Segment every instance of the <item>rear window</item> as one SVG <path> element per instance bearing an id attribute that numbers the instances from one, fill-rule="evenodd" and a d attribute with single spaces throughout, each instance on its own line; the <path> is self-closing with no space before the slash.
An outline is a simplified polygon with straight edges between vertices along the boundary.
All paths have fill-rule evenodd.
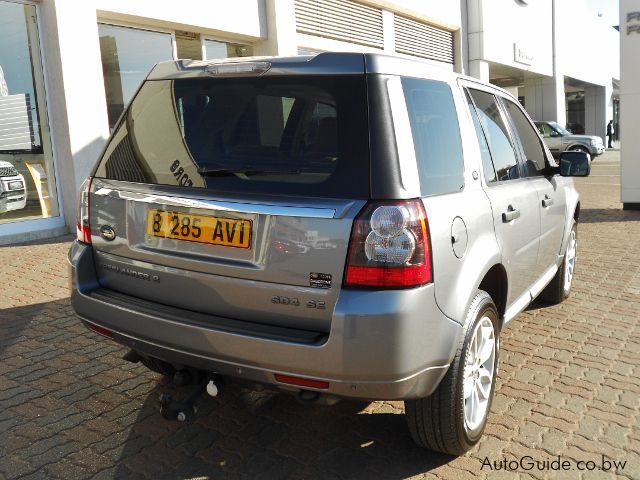
<path id="1" fill-rule="evenodd" d="M 305 76 L 242 78 L 209 78 L 149 81 L 144 84 L 114 132 L 95 175 L 101 178 L 131 182 L 199 188 L 232 193 L 256 193 L 343 198 L 369 198 L 369 163 L 366 85 L 364 76 Z"/>

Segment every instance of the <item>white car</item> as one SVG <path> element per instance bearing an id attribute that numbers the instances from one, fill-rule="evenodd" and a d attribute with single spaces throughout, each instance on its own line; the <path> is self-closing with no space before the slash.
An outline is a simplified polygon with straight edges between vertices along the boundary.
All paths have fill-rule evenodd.
<path id="1" fill-rule="evenodd" d="M 7 161 L 0 161 L 0 214 L 25 208 L 26 204 L 26 196 L 27 198 L 25 179 L 18 171 L 13 164 Z"/>

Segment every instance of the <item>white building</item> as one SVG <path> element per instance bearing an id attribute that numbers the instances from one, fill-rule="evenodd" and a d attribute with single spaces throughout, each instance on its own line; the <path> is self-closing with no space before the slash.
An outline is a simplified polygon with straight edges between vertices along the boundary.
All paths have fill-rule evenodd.
<path id="1" fill-rule="evenodd" d="M 621 118 L 625 125 L 640 125 L 640 65 L 637 60 L 640 56 L 640 0 L 621 0 L 620 6 L 621 59 L 622 63 L 620 97 L 623 105 Z M 621 131 L 624 148 L 621 152 L 621 200 L 624 209 L 633 210 L 640 210 L 640 137 L 637 133 L 637 129 L 626 128 Z"/>
<path id="2" fill-rule="evenodd" d="M 620 74 L 619 32 L 608 25 L 580 0 L 468 0 L 467 18 L 468 38 L 468 73 L 506 88 L 519 98 L 532 117 L 537 120 L 555 121 L 570 128 L 575 132 L 605 137 L 607 122 L 612 119 L 618 124 L 617 85 Z"/>
<path id="3" fill-rule="evenodd" d="M 0 244 L 65 233 L 75 228 L 77 189 L 98 157 L 113 124 L 152 65 L 159 61 L 180 58 L 210 59 L 254 55 L 297 55 L 332 50 L 380 51 L 417 57 L 448 69 L 470 74 L 505 86 L 522 99 L 533 118 L 570 123 L 581 121 L 586 132 L 604 136 L 605 121 L 613 116 L 613 79 L 619 78 L 617 32 L 600 21 L 578 0 L 470 0 L 464 1 L 414 0 L 237 0 L 230 2 L 203 0 L 183 0 L 179 3 L 162 0 L 0 0 L 0 63 L 7 88 L 6 96 L 17 95 L 30 106 L 20 117 L 22 142 L 19 149 L 11 143 L 15 113 L 0 109 L 0 161 L 9 162 L 25 178 L 27 202 L 25 208 L 5 207 L 0 196 Z"/>

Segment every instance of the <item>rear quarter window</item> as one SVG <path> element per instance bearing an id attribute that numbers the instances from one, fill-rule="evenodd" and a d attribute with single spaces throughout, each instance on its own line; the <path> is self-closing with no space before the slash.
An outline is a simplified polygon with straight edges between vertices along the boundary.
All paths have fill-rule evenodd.
<path id="1" fill-rule="evenodd" d="M 402 83 L 413 137 L 422 193 L 424 196 L 458 192 L 464 188 L 464 162 L 459 125 L 451 88 L 444 82 L 404 77 Z"/>

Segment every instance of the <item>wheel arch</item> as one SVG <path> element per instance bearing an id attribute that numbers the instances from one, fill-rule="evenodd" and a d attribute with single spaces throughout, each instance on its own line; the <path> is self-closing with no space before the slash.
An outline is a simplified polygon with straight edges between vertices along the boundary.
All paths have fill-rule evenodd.
<path id="1" fill-rule="evenodd" d="M 487 270 L 484 275 L 478 286 L 478 290 L 483 290 L 489 294 L 497 308 L 500 320 L 504 317 L 506 309 L 508 289 L 508 278 L 506 270 L 502 264 L 496 263 Z"/>
<path id="2" fill-rule="evenodd" d="M 565 151 L 569 151 L 577 147 L 577 148 L 590 154 L 591 150 L 588 146 L 582 143 L 578 142 L 575 142 L 566 147 Z"/>

